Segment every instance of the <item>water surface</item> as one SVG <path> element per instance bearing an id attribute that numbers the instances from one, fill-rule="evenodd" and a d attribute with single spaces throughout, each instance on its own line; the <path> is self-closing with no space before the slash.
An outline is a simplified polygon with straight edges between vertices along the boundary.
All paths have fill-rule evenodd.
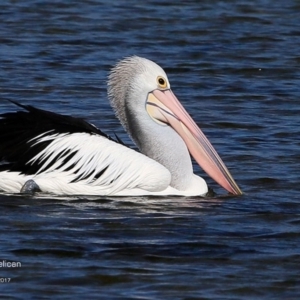
<path id="1" fill-rule="evenodd" d="M 214 198 L 150 198 L 56 197 L 50 196 L 32 197 L 0 195 L 0 260 L 21 262 L 22 266 L 18 268 L 1 267 L 0 278 L 11 278 L 10 282 L 1 283 L 0 295 L 5 299 L 72 299 L 82 297 L 93 299 L 300 299 L 299 269 L 300 261 L 299 147 L 300 123 L 299 115 L 300 75 L 300 6 L 298 1 L 273 1 L 267 0 L 245 1 L 183 1 L 138 3 L 134 1 L 100 1 L 68 2 L 60 0 L 50 2 L 30 0 L 22 3 L 15 1 L 3 1 L 0 5 L 1 28 L 0 37 L 0 112 L 12 111 L 16 108 L 3 99 L 7 98 L 57 112 L 86 118 L 109 134 L 118 134 L 128 145 L 132 144 L 116 119 L 107 101 L 106 90 L 107 73 L 117 60 L 129 55 L 140 55 L 156 61 L 167 71 L 173 90 L 216 148 L 245 194 L 241 197 L 230 197 L 195 166 L 195 172 L 204 177 L 217 194 Z"/>

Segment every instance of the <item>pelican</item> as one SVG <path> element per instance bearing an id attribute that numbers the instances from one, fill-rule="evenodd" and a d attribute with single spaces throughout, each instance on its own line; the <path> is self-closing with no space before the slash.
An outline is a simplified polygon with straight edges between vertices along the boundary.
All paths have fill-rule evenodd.
<path id="1" fill-rule="evenodd" d="M 11 101 L 23 109 L 16 112 L 0 114 L 0 190 L 9 193 L 32 192 L 36 191 L 61 195 L 105 195 L 126 196 L 157 195 L 205 196 L 209 189 L 204 179 L 194 174 L 190 154 L 208 175 L 231 194 L 240 195 L 241 191 L 214 148 L 180 103 L 172 91 L 165 71 L 155 63 L 147 59 L 136 56 L 132 56 L 119 61 L 111 71 L 108 80 L 108 97 L 118 119 L 140 151 L 140 153 L 122 144 L 119 139 L 112 139 L 93 125 L 81 119 L 54 113 Z"/>

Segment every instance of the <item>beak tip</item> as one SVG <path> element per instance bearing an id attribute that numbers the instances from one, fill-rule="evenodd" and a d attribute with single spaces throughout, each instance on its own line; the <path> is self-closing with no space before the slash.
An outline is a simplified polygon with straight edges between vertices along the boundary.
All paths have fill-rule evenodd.
<path id="1" fill-rule="evenodd" d="M 243 193 L 241 189 L 237 186 L 236 185 L 235 194 L 236 196 L 240 196 L 244 194 Z"/>

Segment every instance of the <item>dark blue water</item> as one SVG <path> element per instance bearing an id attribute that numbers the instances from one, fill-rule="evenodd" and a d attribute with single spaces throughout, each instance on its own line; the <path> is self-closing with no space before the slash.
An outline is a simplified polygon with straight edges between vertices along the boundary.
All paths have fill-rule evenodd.
<path id="1" fill-rule="evenodd" d="M 219 196 L 210 199 L 194 198 L 106 198 L 98 197 L 42 198 L 0 195 L 0 261 L 21 262 L 21 268 L 0 267 L 0 296 L 4 299 L 175 299 L 300 299 L 300 178 L 299 173 L 300 149 L 300 4 L 297 0 L 275 1 L 267 0 L 245 1 L 150 1 L 146 3 L 134 1 L 31 1 L 2 1 L 0 5 L 0 113 L 16 109 L 2 99 L 8 98 L 58 112 L 86 118 L 109 134 L 117 133 L 126 143 L 131 143 L 110 109 L 106 96 L 106 75 L 118 59 L 133 54 L 146 57 L 157 62 L 167 71 L 173 90 L 216 148 L 245 194 L 241 197 L 224 197 L 225 193 L 197 167 L 196 173 L 204 176 Z"/>

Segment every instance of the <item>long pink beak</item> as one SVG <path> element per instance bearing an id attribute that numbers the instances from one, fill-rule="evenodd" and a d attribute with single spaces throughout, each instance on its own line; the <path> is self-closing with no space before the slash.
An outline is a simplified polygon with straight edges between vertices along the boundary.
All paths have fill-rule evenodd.
<path id="1" fill-rule="evenodd" d="M 219 156 L 216 151 L 203 133 L 183 107 L 171 90 L 155 90 L 148 95 L 147 104 L 147 110 L 151 117 L 160 122 L 170 124 L 182 138 L 185 142 L 191 154 L 197 162 L 207 174 L 229 192 L 240 196 L 242 192 L 236 183 L 220 157 Z"/>

